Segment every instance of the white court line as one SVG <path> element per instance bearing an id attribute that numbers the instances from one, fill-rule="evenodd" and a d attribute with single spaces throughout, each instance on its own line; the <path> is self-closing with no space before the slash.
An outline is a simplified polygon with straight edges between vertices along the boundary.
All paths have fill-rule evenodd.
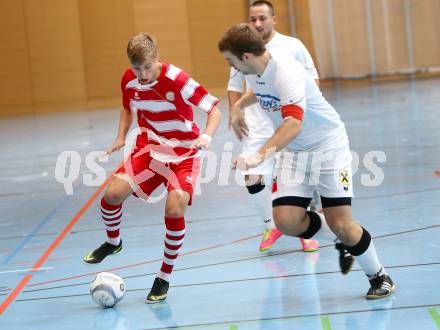
<path id="1" fill-rule="evenodd" d="M 16 270 L 4 271 L 0 272 L 0 274 L 9 273 L 23 272 L 38 271 L 43 270 L 56 268 L 54 267 L 45 267 L 41 268 L 34 268 L 28 269 Z"/>

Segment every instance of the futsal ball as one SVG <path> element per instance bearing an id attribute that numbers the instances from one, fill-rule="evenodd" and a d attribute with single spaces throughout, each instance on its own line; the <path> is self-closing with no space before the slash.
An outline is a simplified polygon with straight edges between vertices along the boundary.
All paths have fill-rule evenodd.
<path id="1" fill-rule="evenodd" d="M 104 272 L 100 272 L 96 277 L 90 285 L 90 292 L 93 300 L 98 304 L 104 307 L 112 307 L 116 305 L 123 297 L 125 293 L 125 286 L 124 282 L 122 278 L 112 273 Z"/>

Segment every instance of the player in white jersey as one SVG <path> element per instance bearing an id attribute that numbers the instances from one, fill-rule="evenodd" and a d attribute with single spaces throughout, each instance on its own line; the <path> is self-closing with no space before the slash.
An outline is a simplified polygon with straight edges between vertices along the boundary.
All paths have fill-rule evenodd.
<path id="1" fill-rule="evenodd" d="M 280 164 L 277 168 L 277 189 L 273 196 L 273 209 L 274 219 L 278 229 L 285 235 L 307 238 L 334 239 L 336 235 L 343 245 L 357 260 L 370 282 L 370 288 L 366 294 L 366 299 L 377 299 L 387 297 L 391 294 L 395 286 L 378 259 L 370 233 L 352 219 L 351 202 L 353 194 L 351 179 L 351 155 L 345 127 L 338 114 L 322 95 L 318 87 L 300 64 L 290 58 L 272 56 L 265 48 L 263 40 L 256 30 L 247 24 L 239 24 L 228 29 L 219 41 L 218 47 L 229 64 L 247 75 L 250 88 L 233 106 L 233 119 L 231 123 L 240 134 L 247 130 L 242 121 L 234 121 L 234 116 L 239 119 L 243 107 L 258 102 L 271 118 L 276 129 L 273 135 L 257 152 L 250 154 L 241 154 L 237 162 L 238 167 L 246 169 L 256 167 L 274 152 L 284 151 Z M 320 192 L 324 215 L 314 211 L 306 211 L 315 188 Z M 347 272 L 343 253 L 340 257 L 341 272 Z"/>
<path id="2" fill-rule="evenodd" d="M 274 28 L 276 21 L 273 5 L 268 1 L 254 1 L 249 9 L 249 24 L 256 28 L 266 43 L 266 48 L 272 53 L 280 53 L 298 60 L 318 84 L 319 78 L 312 58 L 303 43 L 298 39 L 277 33 Z M 274 226 L 272 212 L 272 193 L 271 184 L 274 166 L 274 159 L 268 159 L 262 164 L 254 168 L 241 172 L 245 176 L 246 186 L 259 213 L 262 217 L 265 226 L 260 245 L 260 251 L 265 251 L 271 248 L 282 233 Z M 242 138 L 242 152 L 256 152 L 272 135 L 274 131 L 272 122 L 256 103 L 244 109 L 245 117 L 245 122 L 248 128 L 248 134 Z M 245 76 L 240 72 L 231 67 L 230 78 L 228 85 L 229 108 L 243 95 Z M 312 252 L 318 250 L 319 246 L 318 241 L 299 238 L 304 252 Z"/>

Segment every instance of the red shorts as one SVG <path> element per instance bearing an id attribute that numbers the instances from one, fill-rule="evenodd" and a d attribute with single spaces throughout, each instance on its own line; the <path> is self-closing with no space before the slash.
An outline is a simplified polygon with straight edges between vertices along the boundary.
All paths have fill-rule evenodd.
<path id="1" fill-rule="evenodd" d="M 116 172 L 116 174 L 127 174 L 131 180 L 131 185 L 136 196 L 147 200 L 154 190 L 162 184 L 165 185 L 168 191 L 180 189 L 186 192 L 191 196 L 188 205 L 191 205 L 193 192 L 200 173 L 200 157 L 189 158 L 177 163 L 171 162 L 167 163 L 161 162 L 151 157 L 149 151 L 140 155 L 135 154 L 141 149 L 136 147 L 131 154 L 129 158 Z"/>

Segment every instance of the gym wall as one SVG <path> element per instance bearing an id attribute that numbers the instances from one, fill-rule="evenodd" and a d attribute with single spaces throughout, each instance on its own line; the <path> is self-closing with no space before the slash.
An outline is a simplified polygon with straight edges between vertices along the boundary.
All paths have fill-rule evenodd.
<path id="1" fill-rule="evenodd" d="M 217 50 L 217 41 L 226 29 L 233 24 L 247 20 L 249 0 L 65 0 L 61 1 L 41 0 L 0 1 L 0 116 L 6 116 L 120 107 L 120 78 L 128 64 L 125 51 L 129 38 L 136 33 L 146 31 L 158 39 L 161 59 L 174 64 L 187 71 L 214 94 L 224 96 L 229 68 Z M 300 38 L 311 52 L 322 79 L 356 79 L 374 76 L 405 75 L 421 72 L 435 72 L 440 66 L 440 0 L 273 0 L 277 17 L 277 30 L 285 34 L 293 34 Z"/>

